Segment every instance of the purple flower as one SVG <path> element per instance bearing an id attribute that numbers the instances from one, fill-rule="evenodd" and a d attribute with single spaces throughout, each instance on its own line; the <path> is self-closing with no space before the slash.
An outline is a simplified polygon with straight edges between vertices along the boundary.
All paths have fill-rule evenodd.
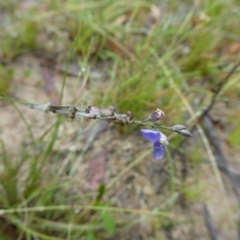
<path id="1" fill-rule="evenodd" d="M 153 143 L 153 153 L 155 160 L 159 160 L 163 158 L 164 157 L 165 149 L 165 145 L 168 145 L 167 137 L 161 132 L 159 131 L 147 129 L 142 129 L 141 132 L 144 138 Z"/>

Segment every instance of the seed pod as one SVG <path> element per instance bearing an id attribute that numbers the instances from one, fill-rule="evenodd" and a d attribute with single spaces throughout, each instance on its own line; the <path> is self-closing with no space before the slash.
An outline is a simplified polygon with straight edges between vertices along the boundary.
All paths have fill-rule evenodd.
<path id="1" fill-rule="evenodd" d="M 75 119 L 75 114 L 77 110 L 75 107 L 71 106 L 70 106 L 68 110 L 68 115 L 70 119 Z"/>
<path id="2" fill-rule="evenodd" d="M 101 112 L 103 116 L 113 116 L 115 111 L 115 108 L 112 106 L 110 106 L 106 109 L 101 109 Z"/>
<path id="3" fill-rule="evenodd" d="M 91 106 L 88 106 L 86 110 L 86 113 L 90 114 L 90 118 L 92 118 L 96 119 L 96 117 L 100 117 L 101 115 L 101 110 L 99 108 Z"/>
<path id="4" fill-rule="evenodd" d="M 128 111 L 127 114 L 127 119 L 130 121 L 134 120 L 133 119 L 133 115 L 131 111 Z"/>

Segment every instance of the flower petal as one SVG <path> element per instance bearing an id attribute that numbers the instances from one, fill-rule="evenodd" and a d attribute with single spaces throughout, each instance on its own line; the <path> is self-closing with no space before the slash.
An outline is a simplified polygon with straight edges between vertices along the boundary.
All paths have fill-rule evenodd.
<path id="1" fill-rule="evenodd" d="M 166 135 L 161 132 L 160 133 L 160 144 L 164 145 L 164 146 L 169 144 L 168 140 L 167 139 Z"/>
<path id="2" fill-rule="evenodd" d="M 160 140 L 160 132 L 158 131 L 147 129 L 141 129 L 141 132 L 144 138 L 151 142 L 153 142 L 153 143 Z"/>
<path id="3" fill-rule="evenodd" d="M 153 153 L 155 160 L 159 160 L 163 158 L 164 157 L 165 149 L 163 145 L 158 142 L 155 142 L 153 146 Z"/>

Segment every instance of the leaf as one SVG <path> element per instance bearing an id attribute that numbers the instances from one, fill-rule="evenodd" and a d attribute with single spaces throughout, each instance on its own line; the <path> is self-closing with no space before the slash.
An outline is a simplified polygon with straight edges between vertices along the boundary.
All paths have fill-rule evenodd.
<path id="1" fill-rule="evenodd" d="M 112 234 L 115 230 L 115 220 L 111 213 L 109 211 L 105 211 L 103 214 L 103 220 L 104 226 L 109 233 Z"/>

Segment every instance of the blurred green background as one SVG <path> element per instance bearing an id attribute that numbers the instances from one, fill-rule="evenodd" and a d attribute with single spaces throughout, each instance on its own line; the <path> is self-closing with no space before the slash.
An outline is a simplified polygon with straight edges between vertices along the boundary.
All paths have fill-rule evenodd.
<path id="1" fill-rule="evenodd" d="M 238 0 L 192 1 L 152 0 L 108 0 L 104 1 L 60 0 L 10 0 L 0 2 L 0 96 L 1 100 L 0 129 L 0 239 L 41 239 L 46 240 L 77 239 L 137 239 L 220 239 L 238 239 L 239 226 L 240 126 L 240 78 L 238 65 L 240 61 L 240 6 Z M 192 131 L 193 137 L 186 139 L 180 135 L 167 133 L 170 143 L 165 158 L 159 162 L 153 160 L 151 144 L 142 139 L 139 128 L 130 126 L 118 127 L 95 120 L 88 120 L 81 118 L 77 121 L 70 121 L 52 114 L 39 112 L 23 105 L 18 102 L 31 103 L 71 104 L 83 110 L 90 105 L 103 108 L 113 105 L 119 113 L 132 112 L 137 120 L 145 119 L 158 107 L 167 115 L 162 121 L 162 125 L 184 124 Z"/>

